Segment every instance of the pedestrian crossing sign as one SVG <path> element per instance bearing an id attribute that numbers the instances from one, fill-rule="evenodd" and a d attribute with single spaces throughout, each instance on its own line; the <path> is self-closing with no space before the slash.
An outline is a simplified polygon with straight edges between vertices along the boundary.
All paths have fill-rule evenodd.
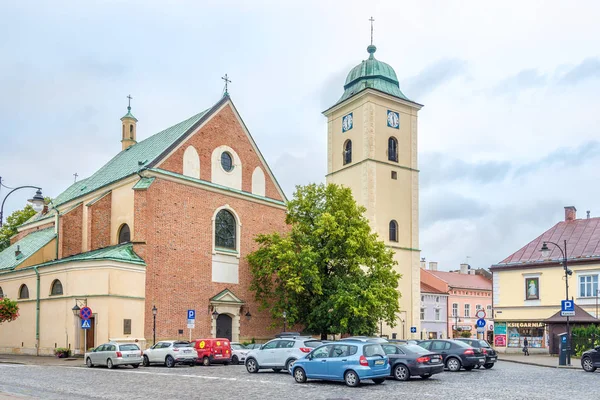
<path id="1" fill-rule="evenodd" d="M 87 320 L 81 320 L 81 328 L 84 329 L 90 329 L 91 327 L 91 323 L 89 319 L 85 319 Z"/>

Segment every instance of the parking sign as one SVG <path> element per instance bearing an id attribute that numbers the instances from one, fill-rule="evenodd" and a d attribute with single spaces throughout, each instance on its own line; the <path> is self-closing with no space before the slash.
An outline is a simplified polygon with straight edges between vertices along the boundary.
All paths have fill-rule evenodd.
<path id="1" fill-rule="evenodd" d="M 188 310 L 187 313 L 187 319 L 190 320 L 195 320 L 195 310 Z"/>

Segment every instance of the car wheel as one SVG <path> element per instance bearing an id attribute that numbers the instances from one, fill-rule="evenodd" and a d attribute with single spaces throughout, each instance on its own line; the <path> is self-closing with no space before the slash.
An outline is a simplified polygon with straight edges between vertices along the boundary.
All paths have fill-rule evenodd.
<path id="1" fill-rule="evenodd" d="M 205 356 L 202 361 L 203 366 L 210 366 L 210 360 L 209 358 Z"/>
<path id="2" fill-rule="evenodd" d="M 480 369 L 481 365 L 476 365 L 478 366 L 474 366 L 474 369 Z"/>
<path id="3" fill-rule="evenodd" d="M 585 357 L 581 361 L 583 369 L 587 372 L 594 372 L 596 369 L 597 368 L 593 366 L 593 363 L 590 357 Z"/>
<path id="4" fill-rule="evenodd" d="M 132 364 L 132 366 L 134 369 L 139 367 L 140 364 Z"/>
<path id="5" fill-rule="evenodd" d="M 142 363 L 144 367 L 149 367 L 150 365 L 149 359 L 145 354 L 143 357 L 143 363 Z"/>
<path id="6" fill-rule="evenodd" d="M 259 368 L 259 367 L 255 359 L 248 359 L 246 362 L 246 368 L 249 373 L 257 373 Z"/>
<path id="7" fill-rule="evenodd" d="M 355 371 L 349 370 L 351 371 L 347 371 L 344 375 L 344 380 L 347 386 L 354 387 L 358 386 L 360 383 L 360 379 Z"/>
<path id="8" fill-rule="evenodd" d="M 446 363 L 446 367 L 452 372 L 456 372 L 460 370 L 461 366 L 461 362 L 458 359 L 454 358 L 450 358 Z"/>
<path id="9" fill-rule="evenodd" d="M 373 379 L 373 382 L 377 385 L 379 385 L 385 382 L 385 378 L 376 378 L 378 379 Z"/>
<path id="10" fill-rule="evenodd" d="M 86 364 L 88 368 L 92 368 L 93 366 L 93 364 L 90 358 L 88 357 L 86 360 Z"/>
<path id="11" fill-rule="evenodd" d="M 107 360 L 107 365 L 108 369 L 113 369 L 114 367 L 112 360 L 110 358 L 108 359 Z"/>
<path id="12" fill-rule="evenodd" d="M 295 359 L 291 359 L 287 361 L 285 365 L 285 370 L 291 373 L 291 370 L 296 360 Z"/>
<path id="13" fill-rule="evenodd" d="M 430 378 L 432 375 L 420 375 L 421 378 L 425 380 Z"/>
<path id="14" fill-rule="evenodd" d="M 470 371 L 474 369 L 474 366 L 470 366 L 469 367 L 465 367 L 463 368 L 467 371 Z"/>
<path id="15" fill-rule="evenodd" d="M 294 370 L 294 378 L 297 383 L 305 383 L 307 379 L 305 372 L 302 367 L 299 367 Z"/>
<path id="16" fill-rule="evenodd" d="M 484 367 L 485 369 L 489 369 L 493 368 L 494 364 L 495 363 L 487 363 L 489 364 L 485 364 Z"/>
<path id="17" fill-rule="evenodd" d="M 239 364 L 239 360 L 237 356 L 233 356 L 231 360 L 232 364 L 237 365 Z"/>
<path id="18" fill-rule="evenodd" d="M 175 361 L 172 356 L 168 355 L 165 360 L 165 364 L 167 368 L 171 368 L 175 366 Z"/>
<path id="19" fill-rule="evenodd" d="M 409 379 L 410 377 L 410 372 L 408 368 L 404 365 L 402 364 L 398 364 L 394 367 L 393 374 L 393 375 L 395 379 L 401 381 L 405 381 Z"/>

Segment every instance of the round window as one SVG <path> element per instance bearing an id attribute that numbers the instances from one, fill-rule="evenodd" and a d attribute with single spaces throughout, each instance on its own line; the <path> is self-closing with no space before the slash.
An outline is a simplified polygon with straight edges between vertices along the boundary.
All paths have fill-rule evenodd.
<path id="1" fill-rule="evenodd" d="M 221 164 L 223 169 L 227 172 L 229 172 L 233 170 L 233 165 L 232 156 L 227 152 L 223 152 L 221 156 Z"/>

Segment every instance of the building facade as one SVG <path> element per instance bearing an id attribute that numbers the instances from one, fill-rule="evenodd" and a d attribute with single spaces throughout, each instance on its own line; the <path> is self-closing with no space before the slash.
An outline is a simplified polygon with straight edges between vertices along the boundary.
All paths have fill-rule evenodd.
<path id="1" fill-rule="evenodd" d="M 350 188 L 357 202 L 366 208 L 366 215 L 372 228 L 393 252 L 397 270 L 402 276 L 398 288 L 401 294 L 399 315 L 395 327 L 383 326 L 383 334 L 389 337 L 416 338 L 420 329 L 419 231 L 417 139 L 418 135 L 418 112 L 423 106 L 410 100 L 401 92 L 396 74 L 391 66 L 375 59 L 376 46 L 370 45 L 367 49 L 369 57 L 351 70 L 347 77 L 342 97 L 331 107 L 322 113 L 327 117 L 328 145 L 327 182 L 339 184 Z M 411 327 L 415 328 L 415 333 L 411 335 Z"/>
<path id="2" fill-rule="evenodd" d="M 420 310 L 421 332 L 421 339 L 441 339 L 448 338 L 447 329 L 447 312 L 448 294 L 440 290 L 421 282 L 421 305 Z"/>
<path id="3" fill-rule="evenodd" d="M 493 274 L 493 299 L 495 318 L 495 346 L 502 352 L 520 352 L 527 337 L 531 350 L 546 353 L 551 351 L 552 344 L 556 342 L 559 331 L 552 331 L 548 328 L 550 322 L 557 323 L 555 319 L 546 321 L 560 311 L 561 300 L 566 298 L 566 282 L 570 288 L 568 298 L 573 300 L 585 315 L 578 315 L 577 321 L 590 322 L 590 317 L 597 320 L 598 314 L 598 281 L 600 274 L 600 218 L 577 219 L 575 207 L 565 207 L 565 218 L 533 240 L 500 262 L 489 267 Z M 563 250 L 553 244 L 547 244 L 551 252 L 546 258 L 542 253 L 541 249 L 544 243 L 550 241 L 559 245 Z M 571 272 L 565 280 L 565 270 L 562 263 L 565 244 L 568 268 Z"/>

